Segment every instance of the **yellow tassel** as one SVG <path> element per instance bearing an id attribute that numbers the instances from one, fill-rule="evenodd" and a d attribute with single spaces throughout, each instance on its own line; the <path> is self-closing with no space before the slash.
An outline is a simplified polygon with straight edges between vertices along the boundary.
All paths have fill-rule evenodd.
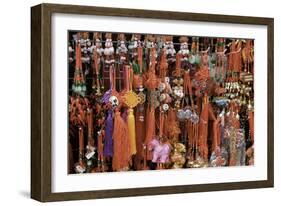
<path id="1" fill-rule="evenodd" d="M 131 107 L 129 110 L 128 108 L 128 125 L 129 135 L 131 146 L 131 155 L 137 154 L 136 153 L 136 139 L 135 124 L 134 111 Z"/>

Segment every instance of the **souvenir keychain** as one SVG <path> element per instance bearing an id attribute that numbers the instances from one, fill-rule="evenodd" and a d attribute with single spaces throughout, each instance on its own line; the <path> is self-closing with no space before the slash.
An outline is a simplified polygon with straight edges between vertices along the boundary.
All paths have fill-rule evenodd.
<path id="1" fill-rule="evenodd" d="M 76 58 L 75 69 L 74 78 L 72 87 L 72 91 L 77 94 L 85 97 L 86 87 L 83 70 L 82 68 L 81 53 L 80 37 L 80 33 L 76 34 L 78 35 L 76 42 L 76 46 L 75 53 L 76 53 L 75 60 Z"/>
<path id="2" fill-rule="evenodd" d="M 164 48 L 161 50 L 160 59 L 160 63 L 159 74 L 159 78 L 163 78 L 162 79 L 168 75 L 167 71 L 168 69 L 168 64 L 167 55 L 166 48 Z"/>
<path id="3" fill-rule="evenodd" d="M 87 151 L 85 155 L 87 162 L 87 171 L 90 171 L 91 168 L 93 163 L 92 161 L 94 154 L 95 156 L 95 151 L 93 135 L 93 112 L 91 108 L 88 108 L 87 111 L 87 120 L 88 134 L 88 138 L 87 142 L 88 142 L 86 147 Z"/>
<path id="4" fill-rule="evenodd" d="M 126 90 L 127 90 L 124 96 L 123 95 L 124 104 L 129 108 L 128 111 L 128 116 L 127 120 L 128 124 L 129 136 L 131 144 L 131 155 L 135 155 L 136 153 L 136 142 L 135 123 L 134 110 L 133 108 L 137 106 L 140 101 L 138 96 L 132 89 L 132 77 L 133 71 L 130 65 L 126 65 L 125 67 L 126 79 L 125 77 L 126 83 Z"/>
<path id="5" fill-rule="evenodd" d="M 189 69 L 188 64 L 189 63 L 193 64 L 194 62 L 189 61 L 189 56 L 191 56 L 188 48 L 188 38 L 184 36 L 183 36 L 179 38 L 180 46 L 180 50 L 178 52 L 181 56 L 180 55 L 181 59 L 180 57 L 181 64 L 181 68 L 185 69 L 185 70 Z"/>
<path id="6" fill-rule="evenodd" d="M 84 173 L 86 171 L 86 167 L 84 162 L 83 159 L 84 153 L 83 155 L 84 147 L 84 134 L 83 134 L 84 132 L 82 127 L 79 127 L 79 159 L 78 163 L 75 164 L 75 169 L 76 173 Z"/>
<path id="7" fill-rule="evenodd" d="M 215 80 L 219 82 L 223 82 L 226 74 L 226 57 L 225 53 L 227 50 L 225 48 L 225 39 L 223 38 L 219 38 L 217 39 L 216 50 L 215 52 L 216 54 L 215 74 L 215 77 L 214 75 Z"/>
<path id="8" fill-rule="evenodd" d="M 97 143 L 98 159 L 98 171 L 103 172 L 105 171 L 104 158 L 104 145 L 105 131 L 103 125 L 100 130 L 97 133 Z"/>
<path id="9" fill-rule="evenodd" d="M 146 113 L 146 122 L 150 122 L 146 126 L 146 139 L 145 137 L 146 160 L 144 161 L 150 160 L 152 159 L 152 155 L 150 151 L 147 150 L 149 144 L 155 135 L 155 121 L 156 123 L 155 116 L 155 108 L 157 108 L 160 104 L 158 100 L 158 95 L 156 89 L 157 88 L 158 88 L 160 82 L 156 75 L 155 70 L 157 53 L 156 55 L 156 48 L 152 47 L 150 51 L 150 57 L 149 68 L 146 74 L 147 76 L 145 83 L 144 81 L 144 86 L 148 89 L 149 93 L 148 102 Z"/>
<path id="10" fill-rule="evenodd" d="M 100 96 L 101 94 L 100 77 L 100 73 L 101 65 L 100 67 L 101 61 L 101 57 L 103 52 L 101 40 L 101 34 L 97 32 L 95 32 L 94 35 L 94 39 L 95 45 L 93 49 L 93 64 L 94 70 L 93 68 L 94 74 L 92 75 L 96 77 L 96 81 L 95 82 L 93 77 L 93 82 L 92 87 L 95 91 L 97 96 Z"/>
<path id="11" fill-rule="evenodd" d="M 174 49 L 173 36 L 165 36 L 165 39 L 164 48 L 166 52 L 167 58 L 168 63 L 171 64 L 171 63 L 175 62 L 176 58 L 175 60 L 176 50 Z"/>

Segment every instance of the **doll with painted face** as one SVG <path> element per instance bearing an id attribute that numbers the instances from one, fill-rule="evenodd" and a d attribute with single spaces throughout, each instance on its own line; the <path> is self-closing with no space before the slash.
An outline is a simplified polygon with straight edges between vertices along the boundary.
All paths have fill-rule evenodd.
<path id="1" fill-rule="evenodd" d="M 95 50 L 101 58 L 102 55 L 104 50 L 102 47 L 102 34 L 99 32 L 94 32 L 93 35 L 93 40 L 94 42 L 91 48 L 91 49 L 92 54 Z"/>
<path id="2" fill-rule="evenodd" d="M 114 49 L 112 39 L 112 34 L 110 33 L 106 33 L 105 36 L 106 39 L 105 44 L 104 52 L 105 58 L 105 62 L 107 65 L 111 65 L 115 63 L 114 54 Z"/>
<path id="3" fill-rule="evenodd" d="M 122 33 L 118 35 L 118 42 L 117 44 L 118 48 L 116 50 L 116 55 L 117 55 L 119 59 L 119 63 L 122 64 L 127 62 L 127 56 L 128 50 L 126 44 L 126 38 L 124 34 Z"/>
<path id="4" fill-rule="evenodd" d="M 165 77 L 160 83 L 159 86 L 158 90 L 159 90 L 161 94 L 160 95 L 160 102 L 165 103 L 163 104 L 168 104 L 172 102 L 171 93 L 172 95 L 172 89 L 170 84 L 170 80 L 169 77 Z"/>
<path id="5" fill-rule="evenodd" d="M 93 56 L 92 54 L 93 64 L 92 62 L 93 70 L 93 77 L 96 77 L 94 78 L 93 79 L 92 88 L 95 90 L 97 95 L 101 95 L 101 88 L 100 84 L 101 84 L 100 78 L 101 60 L 102 55 L 103 51 L 101 40 L 101 33 L 95 32 L 93 35 L 94 42 L 94 46 L 92 46 L 92 50 Z"/>
<path id="6" fill-rule="evenodd" d="M 181 56 L 181 64 L 182 68 L 186 69 L 187 67 L 188 69 L 188 62 L 189 52 L 190 54 L 188 47 L 188 38 L 184 36 L 183 36 L 179 38 L 180 44 L 180 50 L 178 52 Z"/>
<path id="7" fill-rule="evenodd" d="M 128 48 L 132 57 L 133 58 L 134 58 L 138 56 L 137 48 L 142 46 L 141 37 L 141 35 L 139 34 L 133 34 L 129 43 Z"/>
<path id="8" fill-rule="evenodd" d="M 150 64 L 152 59 L 155 59 L 155 64 L 157 64 L 157 61 L 156 60 L 158 56 L 157 53 L 156 49 L 157 49 L 156 39 L 154 35 L 153 35 L 147 34 L 149 35 L 146 35 L 144 43 L 145 51 L 145 56 L 144 54 L 145 60 L 148 66 L 146 67 L 149 68 L 150 68 Z M 154 55 L 152 58 L 152 54 Z"/>
<path id="9" fill-rule="evenodd" d="M 82 57 L 81 56 L 82 63 L 89 65 L 90 63 L 90 56 L 92 43 L 90 39 L 89 38 L 89 32 L 82 32 L 81 35 L 80 43 L 81 47 Z"/>
<path id="10" fill-rule="evenodd" d="M 168 63 L 172 63 L 176 61 L 175 57 L 176 53 L 176 51 L 174 47 L 173 38 L 173 36 L 165 36 L 165 40 L 164 47 L 165 50 L 167 55 L 167 59 Z"/>

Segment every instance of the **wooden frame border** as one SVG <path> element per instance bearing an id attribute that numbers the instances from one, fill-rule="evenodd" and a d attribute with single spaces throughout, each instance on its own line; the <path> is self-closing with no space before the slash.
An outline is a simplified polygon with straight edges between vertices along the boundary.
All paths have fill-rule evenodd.
<path id="1" fill-rule="evenodd" d="M 127 9 L 70 5 L 52 4 L 41 4 L 31 8 L 31 198 L 44 202 L 53 201 L 74 200 L 100 198 L 164 194 L 198 192 L 226 190 L 244 189 L 273 187 L 274 183 L 274 64 L 274 18 L 251 17 L 222 15 L 192 13 Z M 228 183 L 205 184 L 195 185 L 173 186 L 142 188 L 90 191 L 58 193 L 52 193 L 51 188 L 51 95 L 51 17 L 53 13 L 61 13 L 87 15 L 115 16 L 180 20 L 211 22 L 233 23 L 259 25 L 263 25 L 267 26 L 268 44 L 268 62 L 267 66 L 268 94 L 268 123 L 267 139 L 268 137 L 267 160 L 267 180 L 261 181 L 234 182 Z"/>

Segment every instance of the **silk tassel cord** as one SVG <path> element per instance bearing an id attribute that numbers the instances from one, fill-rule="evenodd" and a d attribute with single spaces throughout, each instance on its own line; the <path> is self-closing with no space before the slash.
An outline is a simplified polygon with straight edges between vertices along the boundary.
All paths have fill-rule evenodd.
<path id="1" fill-rule="evenodd" d="M 140 66 L 140 73 L 142 74 L 143 59 L 142 58 L 143 54 L 143 50 L 141 46 L 140 45 L 137 49 L 138 57 L 137 57 L 139 68 Z"/>
<path id="2" fill-rule="evenodd" d="M 83 162 L 83 156 L 84 152 L 83 154 L 84 148 L 84 135 L 83 128 L 81 127 L 79 127 L 79 163 L 81 166 L 84 165 Z"/>
<path id="3" fill-rule="evenodd" d="M 92 146 L 93 144 L 93 138 L 92 140 L 93 132 L 93 114 L 92 109 L 88 109 L 87 117 L 88 129 L 88 146 Z"/>
<path id="4" fill-rule="evenodd" d="M 250 135 L 252 143 L 254 143 L 254 111 L 250 110 L 248 111 L 248 115 L 249 121 L 248 119 L 249 123 Z"/>
<path id="5" fill-rule="evenodd" d="M 135 123 L 134 110 L 131 106 L 128 110 L 128 118 L 127 116 L 128 128 L 129 136 L 131 147 L 131 155 L 135 155 L 137 151 L 136 146 L 136 138 Z M 131 91 L 132 89 L 132 73 L 133 71 L 131 67 L 129 66 L 125 66 L 125 72 L 127 73 L 126 78 L 127 76 L 126 83 L 127 87 L 127 91 Z"/>
<path id="6" fill-rule="evenodd" d="M 213 121 L 212 130 L 213 130 L 212 147 L 212 151 L 215 151 L 216 148 L 220 146 L 220 129 L 219 131 L 220 126 L 219 122 L 220 122 L 218 118 L 215 117 L 214 112 L 211 105 L 208 102 L 208 108 L 209 116 L 208 114 L 209 119 Z"/>
<path id="7" fill-rule="evenodd" d="M 162 78 L 166 77 L 167 73 L 168 66 L 167 62 L 166 53 L 166 49 L 162 49 L 162 51 L 160 61 L 160 66 L 159 77 Z"/>
<path id="8" fill-rule="evenodd" d="M 99 58 L 100 58 L 98 53 L 96 48 L 93 53 L 94 64 L 96 76 L 97 92 L 97 93 L 99 96 L 101 91 L 100 90 L 99 73 Z"/>
<path id="9" fill-rule="evenodd" d="M 128 143 L 128 129 L 126 123 L 121 116 L 119 109 L 116 109 L 115 112 L 114 124 L 113 137 L 113 154 L 112 167 L 114 171 L 118 171 L 126 169 L 128 167 L 130 158 L 130 146 Z"/>
<path id="10" fill-rule="evenodd" d="M 203 99 L 202 108 L 202 109 L 200 117 L 199 129 L 199 133 L 198 146 L 199 152 L 202 156 L 205 161 L 208 159 L 208 147 L 207 143 L 208 131 L 208 116 L 209 112 L 207 96 L 206 93 Z"/>
<path id="11" fill-rule="evenodd" d="M 137 151 L 135 160 L 136 170 L 145 169 L 146 165 L 143 166 L 143 169 L 141 163 L 144 159 L 144 165 L 145 163 L 144 147 L 145 137 L 145 115 L 143 111 L 144 110 L 144 106 L 142 105 L 138 105 L 136 111 L 135 125 L 136 129 L 136 149 Z M 138 66 L 139 64 L 141 78 L 143 79 L 143 48 L 140 46 L 138 46 L 137 51 L 138 57 L 137 55 Z M 141 83 L 140 88 L 143 86 Z"/>
<path id="12" fill-rule="evenodd" d="M 103 156 L 104 158 L 103 152 L 104 146 L 103 141 L 104 143 L 104 131 L 102 128 L 98 133 L 98 146 L 97 150 L 98 154 L 98 160 L 103 161 Z"/>
<path id="13" fill-rule="evenodd" d="M 151 141 L 155 135 L 155 125 L 156 121 L 155 120 L 155 110 L 154 105 L 148 104 L 146 112 L 146 122 L 149 124 L 146 124 L 146 135 L 145 142 L 146 148 L 148 148 L 149 145 Z M 156 52 L 155 48 L 151 48 L 151 59 L 148 72 L 147 73 L 148 76 L 146 82 L 145 81 L 145 86 L 151 91 L 155 91 L 156 87 L 158 86 L 155 74 L 155 64 L 156 58 L 155 56 Z M 151 160 L 152 158 L 152 152 L 147 149 L 146 158 L 146 160 Z"/>
<path id="14" fill-rule="evenodd" d="M 115 110 L 114 120 L 113 135 L 112 134 L 113 140 L 113 152 L 112 169 L 115 171 L 125 170 L 128 169 L 130 157 L 130 151 L 131 145 L 130 147 L 129 140 L 128 127 L 126 123 L 122 117 L 118 107 Z M 119 99 L 119 108 L 122 103 L 120 101 L 121 101 L 119 93 L 116 91 L 115 84 L 115 80 L 116 72 L 114 68 L 112 68 L 113 79 L 112 84 L 112 90 L 111 95 L 115 96 Z"/>

